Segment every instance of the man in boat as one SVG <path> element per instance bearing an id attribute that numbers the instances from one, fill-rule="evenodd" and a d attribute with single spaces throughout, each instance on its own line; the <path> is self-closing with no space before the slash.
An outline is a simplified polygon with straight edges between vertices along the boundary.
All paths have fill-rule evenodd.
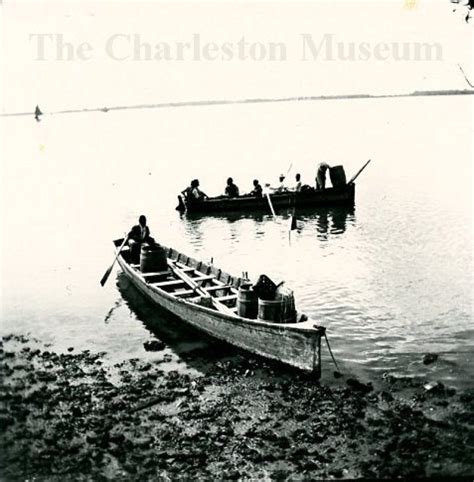
<path id="1" fill-rule="evenodd" d="M 208 198 L 208 196 L 203 192 L 199 189 L 199 180 L 197 179 L 193 179 L 195 180 L 192 180 L 190 185 L 186 189 L 182 191 L 182 193 L 185 197 L 185 198 L 188 202 L 199 201 Z"/>
<path id="2" fill-rule="evenodd" d="M 296 183 L 294 189 L 296 192 L 300 192 L 302 187 L 301 178 L 301 176 L 298 172 L 295 177 Z"/>
<path id="3" fill-rule="evenodd" d="M 253 190 L 249 193 L 249 195 L 254 196 L 258 198 L 261 198 L 263 195 L 263 191 L 262 187 L 257 179 L 254 179 L 253 182 L 253 186 L 254 186 Z"/>
<path id="4" fill-rule="evenodd" d="M 230 176 L 227 180 L 227 184 L 225 190 L 225 194 L 226 196 L 231 198 L 238 197 L 239 195 L 239 190 L 238 186 L 234 184 L 233 180 Z"/>
<path id="5" fill-rule="evenodd" d="M 326 163 L 325 162 L 321 162 L 318 166 L 316 178 L 316 188 L 317 190 L 321 190 L 325 189 L 326 175 L 326 173 L 330 166 Z"/>
<path id="6" fill-rule="evenodd" d="M 288 190 L 284 182 L 285 178 L 284 174 L 281 174 L 279 177 L 279 186 L 276 188 L 274 188 L 274 192 L 277 193 L 282 193 Z"/>
<path id="7" fill-rule="evenodd" d="M 142 215 L 139 218 L 139 224 L 132 227 L 128 235 L 128 244 L 131 250 L 132 259 L 136 262 L 140 256 L 140 251 L 142 244 L 147 244 L 151 245 L 156 244 L 154 240 L 150 235 L 150 230 L 147 224 L 146 216 Z"/>

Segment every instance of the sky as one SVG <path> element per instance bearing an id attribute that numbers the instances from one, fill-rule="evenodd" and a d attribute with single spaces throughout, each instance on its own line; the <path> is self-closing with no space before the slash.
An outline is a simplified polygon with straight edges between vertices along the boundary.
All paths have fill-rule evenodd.
<path id="1" fill-rule="evenodd" d="M 28 2 L 6 1 L 1 6 L 2 50 L 1 63 L 3 87 L 0 108 L 1 113 L 31 112 L 38 103 L 45 113 L 61 109 L 220 99 L 237 99 L 358 93 L 371 94 L 411 92 L 417 90 L 464 89 L 469 87 L 458 66 L 474 84 L 474 72 L 472 64 L 473 25 L 465 23 L 460 12 L 453 12 L 453 5 L 444 0 L 330 1 L 311 2 L 116 2 Z M 430 60 L 414 60 L 414 49 L 425 44 L 437 45 L 439 55 Z M 395 60 L 393 52 L 394 46 L 410 45 L 410 59 Z M 284 54 L 272 60 L 269 53 L 272 45 L 283 45 Z M 338 43 L 346 54 L 353 47 L 357 57 L 345 61 L 338 52 Z M 246 58 L 239 57 L 238 44 L 243 38 L 247 43 Z M 175 46 L 190 43 L 181 59 Z M 369 50 L 368 58 L 357 58 L 364 43 Z M 232 59 L 225 55 L 224 44 L 231 45 Z M 193 54 L 197 37 L 200 42 L 198 58 Z M 157 59 L 156 43 L 161 45 L 161 57 Z M 377 47 L 382 49 L 381 59 L 375 54 Z M 136 54 L 136 42 L 143 46 Z M 151 58 L 147 59 L 146 49 L 150 49 Z M 207 47 L 212 58 L 205 57 Z"/>

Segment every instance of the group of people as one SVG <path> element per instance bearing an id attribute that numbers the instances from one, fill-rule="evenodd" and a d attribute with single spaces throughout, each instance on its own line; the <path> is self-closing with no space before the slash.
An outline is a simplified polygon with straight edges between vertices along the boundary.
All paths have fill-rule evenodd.
<path id="1" fill-rule="evenodd" d="M 155 242 L 150 233 L 145 215 L 140 215 L 138 224 L 132 227 L 127 237 L 129 246 L 132 252 L 132 257 L 139 255 L 141 245 L 145 243 L 153 245 Z M 285 175 L 281 174 L 279 177 L 279 186 L 272 188 L 267 183 L 266 187 L 274 193 L 291 192 L 300 192 L 310 187 L 301 183 L 301 176 L 298 172 L 295 176 L 295 184 L 291 187 L 285 186 Z M 190 184 L 182 193 L 186 198 L 198 201 L 209 197 L 199 188 L 200 184 L 198 179 L 193 179 Z M 323 162 L 318 165 L 316 180 L 316 190 L 325 189 L 326 173 L 330 166 L 327 163 Z M 239 197 L 240 193 L 238 186 L 234 183 L 233 178 L 229 177 L 226 184 L 225 191 L 225 196 L 231 198 Z M 263 197 L 263 188 L 257 179 L 253 179 L 253 188 L 247 195 L 259 198 Z"/>
<path id="2" fill-rule="evenodd" d="M 274 193 L 291 192 L 300 192 L 305 189 L 310 189 L 309 185 L 302 185 L 301 176 L 298 172 L 295 176 L 295 182 L 293 186 L 287 186 L 285 182 L 286 175 L 281 174 L 279 178 L 279 183 L 277 187 L 272 187 L 268 184 L 264 185 L 268 190 Z M 181 192 L 187 200 L 198 201 L 209 198 L 199 187 L 199 179 L 194 179 L 186 189 Z M 318 165 L 316 180 L 316 190 L 325 189 L 326 176 L 326 172 L 330 166 L 327 163 L 323 162 Z M 224 191 L 224 196 L 230 198 L 235 198 L 240 196 L 240 192 L 239 188 L 234 182 L 233 177 L 228 177 Z M 263 196 L 263 188 L 257 179 L 253 179 L 253 189 L 247 195 L 259 198 Z"/>

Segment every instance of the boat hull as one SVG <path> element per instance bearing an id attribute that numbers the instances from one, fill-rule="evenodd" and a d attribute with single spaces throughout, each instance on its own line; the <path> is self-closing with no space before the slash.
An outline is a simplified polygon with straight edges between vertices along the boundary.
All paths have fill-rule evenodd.
<path id="1" fill-rule="evenodd" d="M 118 261 L 124 273 L 134 286 L 150 301 L 163 308 L 200 330 L 216 338 L 254 354 L 289 365 L 310 373 L 318 379 L 321 374 L 321 338 L 324 334 L 324 328 L 315 326 L 314 322 L 308 321 L 301 323 L 284 324 L 246 319 L 238 316 L 233 316 L 181 299 L 177 299 L 168 293 L 152 286 L 119 255 Z"/>
<path id="2" fill-rule="evenodd" d="M 355 185 L 352 183 L 340 188 L 331 188 L 306 192 L 291 192 L 272 194 L 270 196 L 274 210 L 293 208 L 313 207 L 348 206 L 354 205 L 355 195 Z M 237 198 L 218 197 L 214 198 L 209 198 L 205 200 L 186 204 L 187 212 L 192 213 L 240 212 L 251 211 L 269 211 L 269 205 L 266 197 L 261 198 L 257 198 L 253 196 L 241 196 Z"/>

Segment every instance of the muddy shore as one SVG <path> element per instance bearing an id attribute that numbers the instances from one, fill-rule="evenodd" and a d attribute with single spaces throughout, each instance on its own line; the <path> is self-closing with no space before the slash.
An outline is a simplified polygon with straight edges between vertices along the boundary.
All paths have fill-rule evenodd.
<path id="1" fill-rule="evenodd" d="M 71 347 L 67 353 L 54 353 L 40 343 L 21 336 L 3 337 L 0 349 L 1 388 L 0 395 L 1 460 L 0 475 L 3 480 L 41 478 L 49 480 L 80 479 L 102 480 L 111 478 L 120 480 L 161 478 L 240 479 L 269 477 L 279 480 L 288 478 L 309 479 L 427 477 L 466 477 L 474 474 L 473 447 L 474 394 L 407 378 L 383 377 L 376 388 L 353 379 L 342 378 L 337 386 L 325 386 L 297 373 L 280 373 L 276 367 L 250 357 L 217 361 L 205 375 L 198 376 L 163 370 L 160 362 L 153 363 L 134 359 L 113 365 L 105 363 L 103 353 L 77 352 Z"/>

